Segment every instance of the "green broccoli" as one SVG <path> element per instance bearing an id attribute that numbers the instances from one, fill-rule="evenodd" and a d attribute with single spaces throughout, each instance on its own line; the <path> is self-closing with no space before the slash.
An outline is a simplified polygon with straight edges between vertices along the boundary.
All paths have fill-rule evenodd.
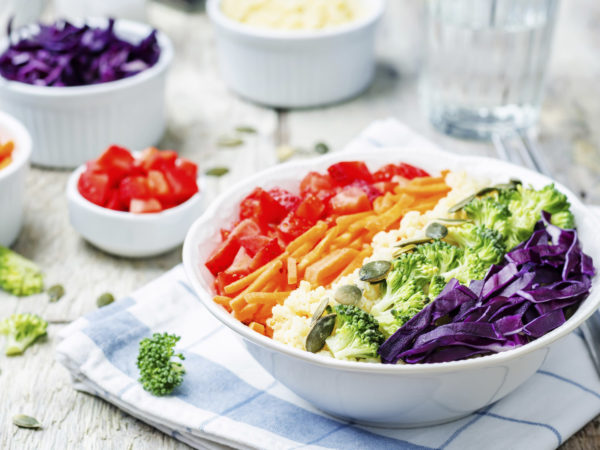
<path id="1" fill-rule="evenodd" d="M 462 285 L 468 285 L 473 280 L 479 280 L 484 278 L 491 264 L 485 262 L 478 257 L 476 253 L 466 251 L 464 256 L 460 261 L 459 265 L 454 269 L 445 274 L 445 280 L 446 282 L 455 277 Z"/>
<path id="2" fill-rule="evenodd" d="M 508 226 L 508 222 L 511 215 L 510 211 L 506 203 L 502 203 L 493 196 L 489 196 L 481 198 L 476 198 L 463 208 L 468 217 L 473 221 L 475 225 L 480 225 L 498 231 L 501 235 L 505 235 Z"/>
<path id="3" fill-rule="evenodd" d="M 21 354 L 40 337 L 46 334 L 47 322 L 40 317 L 36 315 L 28 313 L 23 313 L 19 314 L 14 314 L 0 322 L 0 334 L 6 335 L 6 355 L 12 356 Z"/>
<path id="4" fill-rule="evenodd" d="M 502 235 L 497 231 L 486 227 L 482 225 L 464 224 L 465 225 L 454 227 L 449 227 L 449 232 L 445 239 L 459 246 L 464 249 L 465 255 L 470 253 L 475 255 L 485 264 L 490 265 L 500 262 L 506 251 Z"/>
<path id="5" fill-rule="evenodd" d="M 554 225 L 564 229 L 573 229 L 575 226 L 575 222 L 573 214 L 569 210 L 563 211 L 552 214 L 551 219 L 551 223 Z"/>
<path id="6" fill-rule="evenodd" d="M 430 301 L 429 297 L 422 291 L 417 291 L 408 297 L 397 302 L 389 309 L 379 312 L 375 315 L 373 311 L 374 316 L 379 323 L 379 326 L 386 338 L 393 334 L 410 319 L 424 308 Z"/>
<path id="7" fill-rule="evenodd" d="M 175 354 L 174 348 L 180 337 L 173 334 L 165 333 L 154 333 L 152 338 L 145 338 L 139 342 L 139 354 L 137 360 L 137 366 L 140 372 L 140 376 L 139 381 L 142 385 L 144 389 L 156 396 L 160 396 L 169 394 L 183 382 L 183 376 L 186 370 L 180 362 L 171 361 L 171 357 L 177 357 L 181 360 L 186 359 L 181 353 Z"/>
<path id="8" fill-rule="evenodd" d="M 340 359 L 353 360 L 357 359 L 364 360 L 378 360 L 377 350 L 385 338 L 379 329 L 379 325 L 372 315 L 353 305 L 345 305 L 341 304 L 335 306 L 335 311 L 337 315 L 336 322 L 336 328 L 333 334 L 326 339 L 326 343 L 336 359 Z"/>
<path id="9" fill-rule="evenodd" d="M 31 261 L 5 247 L 0 246 L 0 288 L 16 296 L 26 296 L 39 293 L 43 291 L 43 276 L 41 271 L 37 265 Z"/>

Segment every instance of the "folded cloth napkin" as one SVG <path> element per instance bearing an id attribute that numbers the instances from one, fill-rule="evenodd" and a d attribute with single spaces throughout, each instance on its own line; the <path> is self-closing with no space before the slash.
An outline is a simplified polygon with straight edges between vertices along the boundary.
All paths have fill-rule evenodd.
<path id="1" fill-rule="evenodd" d="M 297 448 L 441 448 L 456 449 L 555 448 L 600 412 L 600 379 L 594 369 L 579 330 L 552 345 L 544 365 L 532 378 L 506 398 L 465 418 L 444 425 L 411 429 L 387 429 L 358 426 L 335 419 L 317 410 L 280 384 L 254 361 L 236 336 L 207 312 L 192 291 L 180 265 L 130 296 L 79 319 L 63 330 L 56 357 L 71 373 L 75 388 L 98 396 L 173 437 L 197 448 L 221 448 L 225 445 L 240 448 L 288 449 Z M 186 356 L 185 365 L 187 369 L 183 384 L 169 397 L 154 397 L 143 390 L 137 379 L 136 359 L 139 341 L 155 332 L 167 331 L 182 336 L 178 346 Z M 413 145 L 417 148 L 433 145 L 394 120 L 387 120 L 372 124 L 349 147 L 365 149 L 394 145 Z"/>

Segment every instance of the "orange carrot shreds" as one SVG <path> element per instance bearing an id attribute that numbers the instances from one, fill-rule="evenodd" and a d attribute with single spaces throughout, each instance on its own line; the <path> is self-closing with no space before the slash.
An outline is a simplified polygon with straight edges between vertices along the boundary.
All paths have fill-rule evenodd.
<path id="1" fill-rule="evenodd" d="M 414 196 L 419 197 L 429 196 L 435 194 L 440 194 L 448 192 L 451 189 L 444 183 L 435 183 L 437 184 L 424 185 L 420 186 L 414 185 L 408 185 L 402 188 L 399 193 L 406 193 Z"/>
<path id="2" fill-rule="evenodd" d="M 363 262 L 365 258 L 371 256 L 372 252 L 372 247 L 365 243 L 364 247 L 354 258 L 344 269 L 337 277 L 334 281 L 337 281 L 343 277 L 353 272 L 357 269 L 361 267 Z"/>
<path id="3" fill-rule="evenodd" d="M 340 226 L 340 230 L 344 230 L 346 228 L 351 224 L 359 220 L 369 216 L 373 214 L 373 211 L 364 211 L 366 212 L 357 213 L 348 215 L 340 216 L 336 219 L 336 223 Z"/>
<path id="4" fill-rule="evenodd" d="M 420 212 L 425 212 L 434 209 L 439 201 L 439 199 L 434 199 L 436 200 L 429 200 L 424 202 L 420 202 L 414 205 L 413 210 Z"/>
<path id="5" fill-rule="evenodd" d="M 266 325 L 265 330 L 266 336 L 270 338 L 273 338 L 273 330 L 270 326 Z"/>
<path id="6" fill-rule="evenodd" d="M 285 292 L 256 292 L 248 293 L 243 295 L 244 300 L 249 304 L 271 304 L 282 303 L 290 295 L 290 291 Z"/>
<path id="7" fill-rule="evenodd" d="M 264 324 L 265 324 L 268 319 L 272 317 L 272 310 L 275 305 L 271 304 L 262 304 L 258 311 L 255 313 L 254 320 L 259 323 Z"/>
<path id="8" fill-rule="evenodd" d="M 265 329 L 264 325 L 260 324 L 256 322 L 252 322 L 249 324 L 249 328 L 256 332 L 261 333 L 259 334 L 265 335 Z"/>
<path id="9" fill-rule="evenodd" d="M 404 195 L 401 195 L 396 202 L 397 203 L 384 213 L 378 216 L 378 221 L 380 225 L 379 230 L 387 230 L 389 226 L 403 216 L 409 207 L 413 202 L 413 197 Z M 373 230 L 372 228 L 369 229 Z"/>
<path id="10" fill-rule="evenodd" d="M 213 299 L 214 302 L 223 306 L 229 306 L 231 299 L 230 297 L 217 295 Z"/>
<path id="11" fill-rule="evenodd" d="M 241 297 L 233 299 L 229 303 L 229 304 L 233 311 L 237 312 L 242 310 L 247 304 L 245 300 Z"/>
<path id="12" fill-rule="evenodd" d="M 0 159 L 0 169 L 2 169 L 8 166 L 12 163 L 12 158 L 11 156 L 7 156 L 2 159 Z"/>
<path id="13" fill-rule="evenodd" d="M 260 304 L 248 304 L 243 308 L 239 311 L 234 311 L 234 317 L 240 321 L 246 323 L 252 320 L 255 314 L 258 310 L 260 308 Z"/>
<path id="14" fill-rule="evenodd" d="M 228 294 L 232 294 L 237 293 L 249 286 L 253 282 L 269 267 L 269 264 L 267 263 L 245 277 L 235 281 L 228 285 L 224 287 L 224 291 Z M 278 260 L 281 260 L 287 257 L 287 253 L 284 253 L 278 256 L 278 257 L 271 261 L 271 263 Z"/>
<path id="15" fill-rule="evenodd" d="M 318 221 L 314 226 L 298 237 L 294 240 L 287 246 L 286 251 L 291 254 L 300 247 L 307 242 L 313 242 L 313 244 L 320 239 L 324 235 L 328 228 L 327 224 L 323 221 Z"/>
<path id="16" fill-rule="evenodd" d="M 266 264 L 261 274 L 252 281 L 250 285 L 235 297 L 236 299 L 241 297 L 244 293 L 251 292 L 260 291 L 270 280 L 273 277 L 280 271 L 282 267 L 282 263 L 281 258 L 277 258 Z"/>
<path id="17" fill-rule="evenodd" d="M 297 259 L 301 258 L 305 255 L 310 252 L 314 245 L 314 241 L 308 241 L 304 243 L 298 248 L 293 252 L 292 251 L 291 256 Z"/>
<path id="18" fill-rule="evenodd" d="M 287 281 L 288 285 L 294 285 L 296 284 L 298 280 L 297 273 L 297 261 L 294 257 L 289 257 L 287 261 Z"/>
<path id="19" fill-rule="evenodd" d="M 335 250 L 318 261 L 307 267 L 305 274 L 305 279 L 314 285 L 326 285 L 336 277 L 355 257 L 359 253 L 357 250 L 350 248 L 341 248 L 336 250 Z"/>
<path id="20" fill-rule="evenodd" d="M 396 196 L 389 191 L 382 196 L 376 198 L 373 203 L 374 207 L 375 214 L 381 214 L 391 207 L 392 207 L 395 201 Z"/>
<path id="21" fill-rule="evenodd" d="M 328 231 L 323 239 L 309 252 L 301 259 L 298 265 L 298 269 L 302 274 L 306 268 L 315 261 L 319 259 L 327 250 L 337 236 L 340 229 L 340 226 L 335 226 Z"/>
<path id="22" fill-rule="evenodd" d="M 445 183 L 445 176 L 442 176 L 438 177 L 418 177 L 411 180 L 409 184 L 414 185 L 420 186 L 427 185 L 442 183 Z"/>
<path id="23" fill-rule="evenodd" d="M 276 276 L 267 282 L 265 286 L 261 289 L 261 292 L 275 292 L 279 287 L 281 283 L 280 282 L 280 277 Z"/>

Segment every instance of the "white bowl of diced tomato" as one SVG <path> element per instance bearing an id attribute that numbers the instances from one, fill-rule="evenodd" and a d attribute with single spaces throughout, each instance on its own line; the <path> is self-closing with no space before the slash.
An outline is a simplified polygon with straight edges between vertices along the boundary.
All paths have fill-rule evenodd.
<path id="1" fill-rule="evenodd" d="M 136 258 L 153 256 L 169 251 L 182 243 L 189 227 L 204 210 L 198 185 L 197 166 L 194 162 L 178 156 L 174 151 L 149 148 L 139 152 L 131 152 L 124 148 L 113 145 L 97 158 L 76 169 L 69 178 L 66 191 L 70 221 L 72 225 L 88 242 L 110 254 Z"/>

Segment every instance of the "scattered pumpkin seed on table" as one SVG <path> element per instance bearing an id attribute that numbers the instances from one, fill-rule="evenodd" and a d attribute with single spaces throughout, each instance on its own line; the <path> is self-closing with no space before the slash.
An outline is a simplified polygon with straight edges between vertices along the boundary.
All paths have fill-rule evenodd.
<path id="1" fill-rule="evenodd" d="M 240 125 L 235 128 L 235 132 L 236 131 L 240 133 L 256 134 L 257 132 L 258 131 L 254 128 L 250 126 L 244 125 Z"/>
<path id="2" fill-rule="evenodd" d="M 56 302 L 61 299 L 64 295 L 65 291 L 64 287 L 60 284 L 56 284 L 47 289 L 47 292 L 49 299 L 50 302 Z"/>
<path id="3" fill-rule="evenodd" d="M 315 144 L 314 149 L 316 153 L 321 154 L 325 154 L 329 152 L 329 146 L 323 142 L 319 142 Z"/>
<path id="4" fill-rule="evenodd" d="M 206 170 L 205 174 L 209 176 L 220 177 L 228 173 L 229 173 L 229 169 L 226 167 L 213 167 L 213 168 Z"/>
<path id="5" fill-rule="evenodd" d="M 110 293 L 105 293 L 101 295 L 97 299 L 96 303 L 99 308 L 106 306 L 114 302 L 114 296 Z"/>
<path id="6" fill-rule="evenodd" d="M 23 414 L 19 414 L 14 416 L 12 420 L 14 425 L 21 428 L 35 429 L 39 429 L 42 425 L 38 420 L 33 417 Z"/>
<path id="7" fill-rule="evenodd" d="M 221 136 L 217 141 L 217 146 L 222 147 L 235 147 L 240 146 L 244 144 L 244 142 L 241 138 L 235 137 L 225 136 Z"/>

